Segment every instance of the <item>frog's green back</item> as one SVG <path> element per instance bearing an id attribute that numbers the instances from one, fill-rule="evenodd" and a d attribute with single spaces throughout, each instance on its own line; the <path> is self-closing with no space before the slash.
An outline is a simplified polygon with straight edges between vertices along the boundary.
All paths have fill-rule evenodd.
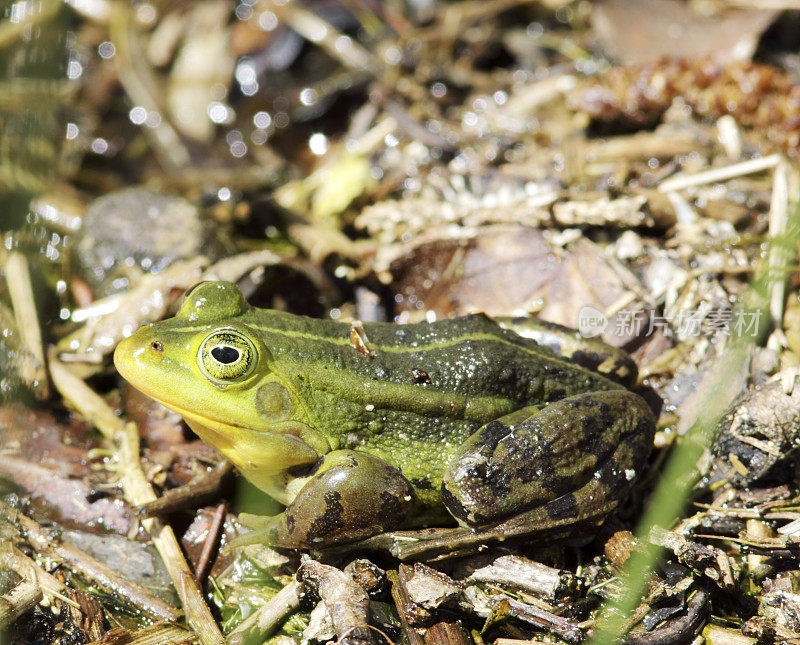
<path id="1" fill-rule="evenodd" d="M 552 351 L 499 326 L 483 314 L 430 323 L 407 324 L 364 323 L 365 347 L 352 337 L 359 332 L 349 324 L 305 318 L 274 311 L 251 309 L 239 320 L 258 333 L 271 355 L 272 368 L 290 381 L 299 399 L 307 403 L 309 419 L 318 431 L 335 440 L 340 448 L 364 448 L 399 466 L 418 488 L 437 487 L 448 456 L 479 426 L 522 407 L 551 402 L 579 392 L 620 388 L 616 383 L 556 356 Z"/>

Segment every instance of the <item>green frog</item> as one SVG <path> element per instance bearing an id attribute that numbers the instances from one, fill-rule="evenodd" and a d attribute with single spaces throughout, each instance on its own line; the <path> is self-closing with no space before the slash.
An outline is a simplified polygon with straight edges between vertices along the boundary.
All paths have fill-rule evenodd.
<path id="1" fill-rule="evenodd" d="M 598 341 L 581 341 L 575 332 L 527 318 L 493 320 L 482 314 L 417 324 L 349 323 L 315 319 L 249 306 L 234 283 L 204 281 L 189 291 L 176 317 L 141 328 L 117 347 L 113 358 L 120 373 L 135 387 L 180 414 L 201 439 L 218 449 L 255 485 L 286 506 L 283 512 L 264 521 L 254 535 L 276 547 L 323 549 L 355 542 L 380 546 L 380 535 L 392 535 L 396 554 L 414 554 L 413 545 L 431 539 L 440 544 L 473 544 L 520 535 L 566 537 L 592 531 L 624 499 L 644 468 L 652 446 L 655 422 L 647 402 L 627 388 L 636 378 L 636 367 L 627 355 Z M 442 539 L 423 527 L 455 525 Z"/>

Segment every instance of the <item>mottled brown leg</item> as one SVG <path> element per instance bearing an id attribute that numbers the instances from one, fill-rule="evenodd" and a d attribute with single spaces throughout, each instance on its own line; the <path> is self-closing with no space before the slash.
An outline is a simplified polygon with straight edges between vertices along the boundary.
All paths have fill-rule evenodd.
<path id="1" fill-rule="evenodd" d="M 624 497 L 643 469 L 652 446 L 655 422 L 652 412 L 642 398 L 624 389 L 576 395 L 548 405 L 522 409 L 483 426 L 466 441 L 447 469 L 442 486 L 442 499 L 449 512 L 463 525 L 474 527 L 496 522 L 539 507 L 548 507 L 562 521 L 571 517 L 577 519 L 586 514 L 590 505 L 614 500 L 611 510 Z"/>

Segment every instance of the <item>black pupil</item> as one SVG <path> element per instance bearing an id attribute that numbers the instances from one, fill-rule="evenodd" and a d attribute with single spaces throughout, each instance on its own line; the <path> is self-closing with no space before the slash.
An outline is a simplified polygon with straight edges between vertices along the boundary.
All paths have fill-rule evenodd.
<path id="1" fill-rule="evenodd" d="M 217 346 L 211 349 L 211 354 L 214 359 L 220 363 L 225 364 L 229 364 L 233 363 L 239 359 L 240 354 L 238 350 L 229 346 Z"/>

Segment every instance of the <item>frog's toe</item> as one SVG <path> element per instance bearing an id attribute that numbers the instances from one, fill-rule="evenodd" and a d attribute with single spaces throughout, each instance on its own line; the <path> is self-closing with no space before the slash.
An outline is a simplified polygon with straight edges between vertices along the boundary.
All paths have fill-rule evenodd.
<path id="1" fill-rule="evenodd" d="M 223 549 L 223 554 L 230 552 L 233 549 L 255 544 L 271 544 L 274 539 L 276 529 L 279 527 L 281 520 L 281 515 L 269 516 L 263 516 L 246 513 L 242 513 L 237 516 L 241 523 L 251 530 L 232 539 Z"/>

